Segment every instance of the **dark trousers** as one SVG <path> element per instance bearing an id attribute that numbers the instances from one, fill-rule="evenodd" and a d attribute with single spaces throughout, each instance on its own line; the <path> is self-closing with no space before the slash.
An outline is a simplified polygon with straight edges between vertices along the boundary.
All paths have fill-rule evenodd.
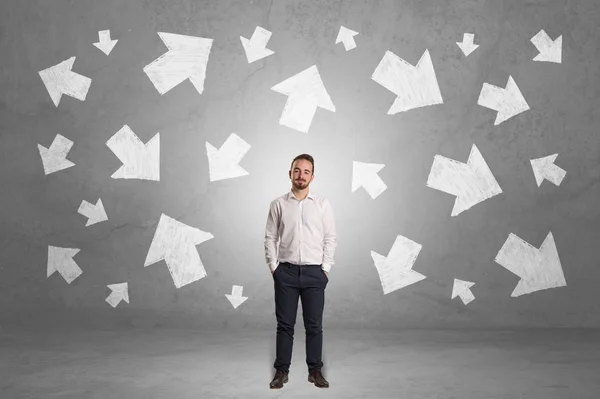
<path id="1" fill-rule="evenodd" d="M 322 356 L 322 318 L 324 306 L 325 288 L 328 282 L 328 278 L 320 265 L 299 265 L 283 262 L 277 266 L 273 275 L 274 281 L 277 328 L 276 351 L 276 359 L 274 363 L 274 368 L 288 372 L 291 363 L 294 333 L 299 297 L 301 298 L 304 324 L 306 335 L 306 361 L 309 372 L 319 370 L 323 367 Z"/>

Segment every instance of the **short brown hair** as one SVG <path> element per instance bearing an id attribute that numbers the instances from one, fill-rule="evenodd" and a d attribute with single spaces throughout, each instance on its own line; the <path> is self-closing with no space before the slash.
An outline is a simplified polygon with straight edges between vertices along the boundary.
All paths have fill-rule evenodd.
<path id="1" fill-rule="evenodd" d="M 312 165 L 312 173 L 314 176 L 314 160 L 312 156 L 308 154 L 304 153 L 295 157 L 292 162 L 290 168 L 293 168 L 294 162 L 299 159 L 303 159 L 309 161 Z"/>

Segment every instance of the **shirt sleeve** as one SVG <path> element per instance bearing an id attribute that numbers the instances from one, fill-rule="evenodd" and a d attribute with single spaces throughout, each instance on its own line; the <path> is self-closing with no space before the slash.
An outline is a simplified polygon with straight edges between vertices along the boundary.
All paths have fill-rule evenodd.
<path id="1" fill-rule="evenodd" d="M 324 204 L 323 227 L 324 238 L 323 239 L 323 250 L 322 269 L 329 273 L 330 270 L 334 263 L 334 257 L 335 249 L 337 245 L 334 215 L 330 202 L 327 199 Z"/>
<path id="2" fill-rule="evenodd" d="M 278 234 L 278 230 L 280 214 L 276 201 L 271 202 L 266 224 L 264 244 L 266 262 L 272 272 L 274 271 L 278 264 L 277 257 L 277 244 L 279 239 Z"/>

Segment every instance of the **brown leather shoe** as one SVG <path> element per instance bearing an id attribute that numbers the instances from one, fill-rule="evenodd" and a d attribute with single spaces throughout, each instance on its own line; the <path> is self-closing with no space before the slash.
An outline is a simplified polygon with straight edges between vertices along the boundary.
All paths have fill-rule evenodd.
<path id="1" fill-rule="evenodd" d="M 277 370 L 273 379 L 270 383 L 270 388 L 273 389 L 279 389 L 283 387 L 283 384 L 288 382 L 288 374 L 281 370 Z"/>
<path id="2" fill-rule="evenodd" d="M 323 376 L 320 370 L 317 370 L 310 373 L 309 373 L 308 377 L 308 381 L 312 383 L 316 386 L 320 388 L 329 388 L 329 384 L 328 382 Z"/>

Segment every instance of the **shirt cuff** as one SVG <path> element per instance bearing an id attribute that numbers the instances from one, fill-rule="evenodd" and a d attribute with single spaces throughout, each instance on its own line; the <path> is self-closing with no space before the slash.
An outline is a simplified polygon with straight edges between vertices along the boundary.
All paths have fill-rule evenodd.
<path id="1" fill-rule="evenodd" d="M 327 271 L 325 272 L 329 273 L 332 267 L 332 265 L 331 264 L 323 263 L 322 266 L 322 270 Z"/>

